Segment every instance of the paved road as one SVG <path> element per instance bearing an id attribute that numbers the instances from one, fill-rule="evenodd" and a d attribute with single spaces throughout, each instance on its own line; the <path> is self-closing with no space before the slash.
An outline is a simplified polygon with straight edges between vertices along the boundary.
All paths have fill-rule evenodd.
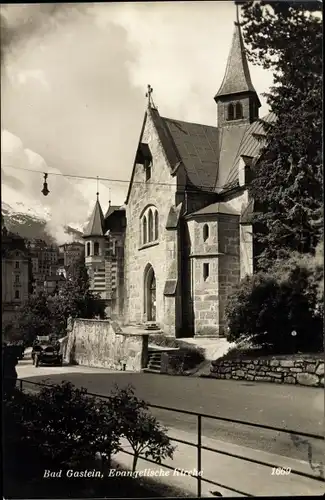
<path id="1" fill-rule="evenodd" d="M 121 388 L 131 384 L 135 389 L 136 395 L 152 404 L 193 411 L 223 417 L 310 433 L 324 435 L 324 390 L 297 386 L 260 383 L 249 383 L 242 381 L 220 380 L 191 377 L 169 376 L 141 373 L 113 372 L 97 369 L 85 369 L 81 367 L 53 367 L 45 369 L 36 369 L 30 366 L 30 362 L 22 361 L 18 368 L 18 376 L 35 381 L 46 378 L 53 383 L 68 380 L 77 386 L 86 387 L 92 393 L 108 395 L 116 384 Z M 204 436 L 268 452 L 308 461 L 312 451 L 312 462 L 323 462 L 324 441 L 300 439 L 298 443 L 288 435 L 278 432 L 253 428 L 241 425 L 207 419 L 203 419 L 202 428 Z M 193 432 L 196 428 L 196 420 L 193 416 L 153 409 L 153 412 L 163 424 L 186 431 Z M 36 379 L 33 375 L 38 375 Z"/>

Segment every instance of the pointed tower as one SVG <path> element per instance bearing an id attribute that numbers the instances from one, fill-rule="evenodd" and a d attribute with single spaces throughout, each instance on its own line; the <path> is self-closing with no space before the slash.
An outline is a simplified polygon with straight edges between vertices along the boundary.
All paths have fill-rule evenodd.
<path id="1" fill-rule="evenodd" d="M 87 268 L 90 281 L 90 289 L 100 295 L 102 299 L 106 299 L 106 282 L 105 259 L 108 242 L 105 236 L 105 221 L 102 209 L 99 200 L 99 192 L 96 193 L 97 198 L 94 208 L 87 226 L 84 232 L 83 237 L 85 244 L 85 264 Z"/>
<path id="2" fill-rule="evenodd" d="M 247 60 L 243 41 L 239 19 L 238 4 L 236 4 L 237 12 L 237 21 L 236 21 L 225 73 L 222 83 L 217 93 L 214 98 L 217 104 L 218 126 L 220 127 L 245 123 L 251 123 L 258 119 L 259 111 L 261 104 L 257 94 L 252 84 Z"/>

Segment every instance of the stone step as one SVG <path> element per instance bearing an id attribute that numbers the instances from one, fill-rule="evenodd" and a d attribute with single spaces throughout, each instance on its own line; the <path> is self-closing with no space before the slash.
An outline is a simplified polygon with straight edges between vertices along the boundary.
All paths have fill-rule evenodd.
<path id="1" fill-rule="evenodd" d="M 149 358 L 152 359 L 161 359 L 162 354 L 160 353 L 152 353 L 154 354 L 150 354 Z"/>
<path id="2" fill-rule="evenodd" d="M 159 359 L 155 359 L 157 360 L 149 360 L 148 366 L 155 366 L 160 367 L 161 365 L 161 360 Z"/>
<path id="3" fill-rule="evenodd" d="M 146 368 L 142 370 L 144 371 L 143 372 L 149 373 L 153 373 L 160 374 L 160 369 L 158 370 L 159 369 Z"/>

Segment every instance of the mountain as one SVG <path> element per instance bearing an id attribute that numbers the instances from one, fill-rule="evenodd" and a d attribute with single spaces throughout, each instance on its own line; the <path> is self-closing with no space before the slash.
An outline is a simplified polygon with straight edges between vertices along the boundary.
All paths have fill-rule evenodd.
<path id="1" fill-rule="evenodd" d="M 40 214 L 31 209 L 25 210 L 24 205 L 18 208 L 22 211 L 17 211 L 17 207 L 13 207 L 6 203 L 2 202 L 2 206 L 1 209 L 3 221 L 7 229 L 12 232 L 17 233 L 24 238 L 29 239 L 41 239 L 50 244 L 55 243 L 63 244 L 63 241 L 57 242 L 53 236 L 49 232 L 47 226 L 50 216 L 46 213 Z M 82 228 L 78 228 L 68 225 L 63 228 L 64 233 L 67 237 L 67 242 L 74 241 L 80 241 L 82 236 Z"/>

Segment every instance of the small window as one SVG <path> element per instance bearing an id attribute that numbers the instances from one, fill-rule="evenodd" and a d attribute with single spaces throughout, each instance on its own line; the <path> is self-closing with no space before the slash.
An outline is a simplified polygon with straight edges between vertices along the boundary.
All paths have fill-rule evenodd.
<path id="1" fill-rule="evenodd" d="M 143 221 L 143 244 L 146 244 L 147 242 L 147 220 L 146 216 L 144 216 Z"/>
<path id="2" fill-rule="evenodd" d="M 20 282 L 20 276 L 19 275 L 15 275 L 15 283 L 19 284 Z"/>
<path id="3" fill-rule="evenodd" d="M 87 245 L 87 251 L 86 249 L 87 253 L 87 256 L 90 256 L 90 251 L 91 247 L 90 246 L 90 242 L 88 242 Z"/>
<path id="4" fill-rule="evenodd" d="M 153 241 L 153 216 L 151 208 L 149 211 L 148 218 L 148 242 L 149 242 Z"/>
<path id="5" fill-rule="evenodd" d="M 145 171 L 145 177 L 147 183 L 150 180 L 151 176 L 151 162 L 150 162 L 147 160 L 146 159 L 144 167 Z"/>
<path id="6" fill-rule="evenodd" d="M 95 256 L 99 256 L 99 244 L 100 243 L 96 242 L 94 244 L 94 254 Z"/>
<path id="7" fill-rule="evenodd" d="M 19 299 L 20 297 L 20 295 L 19 290 L 15 290 L 15 299 Z"/>
<path id="8" fill-rule="evenodd" d="M 155 211 L 155 220 L 154 224 L 155 230 L 155 240 L 158 240 L 159 232 L 159 220 L 158 211 Z"/>
<path id="9" fill-rule="evenodd" d="M 15 268 L 18 269 L 20 268 L 20 263 L 21 262 L 17 261 L 15 263 Z"/>
<path id="10" fill-rule="evenodd" d="M 228 106 L 228 115 L 227 117 L 228 121 L 234 120 L 234 106 L 231 102 Z"/>
<path id="11" fill-rule="evenodd" d="M 209 237 L 209 228 L 208 224 L 205 224 L 203 228 L 203 237 L 204 241 L 208 241 L 207 240 Z"/>
<path id="12" fill-rule="evenodd" d="M 203 266 L 203 276 L 205 282 L 208 279 L 209 275 L 209 265 L 208 263 L 204 263 Z"/>
<path id="13" fill-rule="evenodd" d="M 243 117 L 243 111 L 242 104 L 238 102 L 237 104 L 236 102 L 236 108 L 235 106 L 236 114 L 236 119 L 242 119 Z"/>

